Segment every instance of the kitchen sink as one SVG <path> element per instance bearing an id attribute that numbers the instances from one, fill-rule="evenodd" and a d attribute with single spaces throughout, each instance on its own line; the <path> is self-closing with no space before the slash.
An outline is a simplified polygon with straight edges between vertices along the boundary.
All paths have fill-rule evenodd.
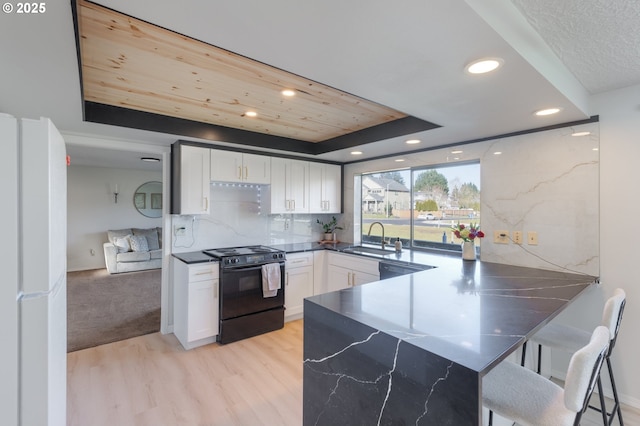
<path id="1" fill-rule="evenodd" d="M 343 250 L 343 252 L 348 253 L 357 253 L 379 255 L 383 256 L 386 255 L 394 254 L 396 250 L 388 249 L 384 249 L 371 247 L 358 246 L 354 247 L 351 247 Z"/>

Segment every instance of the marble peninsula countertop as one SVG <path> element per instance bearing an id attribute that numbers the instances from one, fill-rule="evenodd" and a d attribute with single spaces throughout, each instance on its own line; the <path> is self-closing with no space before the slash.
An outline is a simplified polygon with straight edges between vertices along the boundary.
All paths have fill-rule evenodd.
<path id="1" fill-rule="evenodd" d="M 482 377 L 513 353 L 532 335 L 566 308 L 598 279 L 591 276 L 462 259 L 460 254 L 455 257 L 413 253 L 413 260 L 430 264 L 436 268 L 310 297 L 304 300 L 304 378 L 303 382 L 304 424 L 442 424 L 461 425 L 482 425 Z"/>
<path id="2" fill-rule="evenodd" d="M 596 277 L 477 261 L 464 261 L 459 257 L 455 259 L 430 259 L 436 268 L 308 298 L 306 302 L 319 305 L 340 315 L 354 320 L 466 367 L 483 375 L 505 358 L 541 327 L 555 317 L 584 290 L 597 281 Z"/>

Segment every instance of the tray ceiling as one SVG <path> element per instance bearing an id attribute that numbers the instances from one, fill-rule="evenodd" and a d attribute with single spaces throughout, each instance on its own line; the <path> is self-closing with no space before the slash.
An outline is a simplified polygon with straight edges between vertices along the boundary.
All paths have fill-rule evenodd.
<path id="1" fill-rule="evenodd" d="M 166 126 L 180 127 L 180 134 L 187 134 L 190 127 L 197 136 L 229 142 L 277 147 L 286 139 L 287 144 L 298 143 L 300 152 L 319 153 L 433 128 L 438 126 L 376 103 L 160 27 L 87 1 L 78 1 L 77 6 L 77 24 L 85 120 L 109 124 L 171 132 Z M 244 131 L 275 137 L 271 139 L 260 137 L 251 142 Z M 282 95 L 284 89 L 294 90 L 294 96 Z M 309 146 L 321 142 L 331 142 L 321 148 Z M 225 128 L 237 129 L 244 132 L 224 132 Z M 248 111 L 256 112 L 256 117 L 247 116 Z M 163 116 L 186 121 L 166 120 Z"/>

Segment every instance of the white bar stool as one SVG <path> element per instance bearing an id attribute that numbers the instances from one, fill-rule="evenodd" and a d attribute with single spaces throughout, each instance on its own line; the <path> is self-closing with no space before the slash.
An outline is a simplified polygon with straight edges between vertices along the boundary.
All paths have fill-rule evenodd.
<path id="1" fill-rule="evenodd" d="M 601 412 L 603 417 L 603 422 L 605 426 L 611 425 L 617 413 L 620 426 L 624 425 L 616 386 L 612 369 L 610 356 L 615 345 L 626 301 L 625 291 L 619 288 L 614 291 L 613 296 L 608 299 L 603 310 L 601 325 L 606 327 L 609 331 L 610 337 L 609 347 L 605 357 L 614 399 L 614 406 L 611 412 L 607 412 L 604 398 L 600 398 L 601 408 L 591 406 L 589 407 Z M 529 340 L 538 345 L 538 355 L 537 372 L 540 373 L 541 367 L 541 352 L 542 345 L 555 349 L 562 350 L 569 353 L 573 353 L 588 343 L 591 335 L 582 329 L 554 323 L 550 323 L 544 327 Z M 526 341 L 523 347 L 521 366 L 524 365 L 526 350 Z M 603 394 L 600 378 L 598 378 L 598 393 Z"/>
<path id="2" fill-rule="evenodd" d="M 559 386 L 529 369 L 505 360 L 492 369 L 482 380 L 483 405 L 490 410 L 488 426 L 492 426 L 493 411 L 524 426 L 561 426 L 578 425 L 583 414 L 586 410 L 606 355 L 609 343 L 609 330 L 603 326 L 598 326 L 594 331 L 587 345 L 574 353 L 570 362 L 564 388 Z"/>

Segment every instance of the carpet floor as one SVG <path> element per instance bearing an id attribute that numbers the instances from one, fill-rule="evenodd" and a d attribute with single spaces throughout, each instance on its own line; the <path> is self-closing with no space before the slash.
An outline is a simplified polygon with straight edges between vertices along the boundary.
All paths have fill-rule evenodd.
<path id="1" fill-rule="evenodd" d="M 67 272 L 67 351 L 70 352 L 159 331 L 160 327 L 161 269 L 110 275 L 105 268 L 96 270 Z"/>

